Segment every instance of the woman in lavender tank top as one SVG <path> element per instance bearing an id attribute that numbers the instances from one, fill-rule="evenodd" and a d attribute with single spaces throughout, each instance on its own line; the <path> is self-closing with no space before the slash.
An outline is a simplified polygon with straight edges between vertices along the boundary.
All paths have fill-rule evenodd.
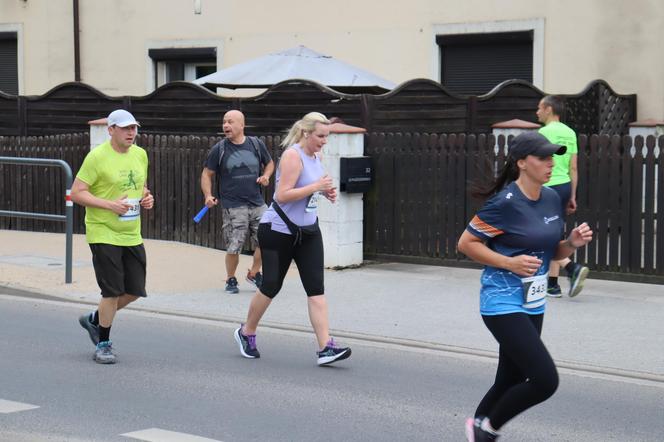
<path id="1" fill-rule="evenodd" d="M 258 238 L 262 253 L 263 267 L 263 280 L 250 304 L 246 322 L 234 331 L 234 336 L 242 355 L 247 358 L 260 358 L 256 343 L 256 330 L 260 320 L 274 298 L 280 290 L 292 260 L 296 263 L 304 289 L 307 295 L 309 316 L 318 342 L 317 365 L 325 365 L 348 358 L 351 354 L 351 348 L 337 346 L 329 334 L 328 308 L 324 291 L 324 266 L 322 237 L 317 222 L 317 208 L 322 196 L 334 204 L 337 194 L 332 179 L 324 172 L 320 154 L 329 134 L 329 120 L 321 113 L 311 112 L 295 123 L 281 144 L 285 149 L 281 157 L 276 176 L 276 188 L 273 200 L 278 203 L 278 207 L 273 203 L 263 215 L 258 231 Z"/>

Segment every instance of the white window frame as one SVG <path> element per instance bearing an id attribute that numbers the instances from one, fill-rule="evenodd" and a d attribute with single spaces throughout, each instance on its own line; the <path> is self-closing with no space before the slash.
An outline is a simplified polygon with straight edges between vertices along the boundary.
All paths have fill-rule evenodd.
<path id="1" fill-rule="evenodd" d="M 192 81 L 196 79 L 196 68 L 200 66 L 213 66 L 217 67 L 217 64 L 212 63 L 198 62 L 194 62 L 190 63 L 184 63 L 184 81 Z M 157 61 L 157 88 L 164 84 L 170 81 L 166 79 L 167 67 L 168 61 Z"/>
<path id="2" fill-rule="evenodd" d="M 536 19 L 467 23 L 445 24 L 436 24 L 432 25 L 433 36 L 432 41 L 432 57 L 431 78 L 439 83 L 442 72 L 442 63 L 440 47 L 436 42 L 436 36 L 443 35 L 476 34 L 485 34 L 520 31 L 533 31 L 533 85 L 542 90 L 544 85 L 544 28 L 545 22 L 544 18 L 534 18 Z"/>
<path id="3" fill-rule="evenodd" d="M 199 63 L 186 63 L 184 67 L 184 76 L 186 81 L 192 81 L 196 79 L 196 68 L 200 66 L 202 67 L 207 66 L 217 66 L 213 63 L 197 62 Z"/>
<path id="4" fill-rule="evenodd" d="M 146 72 L 146 93 L 150 93 L 156 89 L 154 82 L 155 78 L 155 68 L 156 70 L 158 84 L 162 84 L 165 77 L 165 62 L 159 62 L 155 63 L 153 59 L 148 55 L 148 50 L 153 49 L 180 48 L 216 47 L 217 51 L 217 55 L 216 70 L 220 70 L 223 65 L 223 42 L 219 40 L 162 40 L 158 41 L 150 41 L 146 42 L 145 53 L 145 62 L 147 67 Z M 188 69 L 195 71 L 195 66 L 200 65 L 210 65 L 206 63 L 187 63 L 185 66 L 185 78 L 187 78 Z"/>

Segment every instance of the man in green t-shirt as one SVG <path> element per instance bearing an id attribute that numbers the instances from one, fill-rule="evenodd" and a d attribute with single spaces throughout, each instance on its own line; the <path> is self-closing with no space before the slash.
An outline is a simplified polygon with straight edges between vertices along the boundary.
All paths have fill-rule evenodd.
<path id="1" fill-rule="evenodd" d="M 111 325 L 117 311 L 140 297 L 145 297 L 146 257 L 140 230 L 140 209 L 153 209 L 154 199 L 147 187 L 148 161 L 146 151 L 134 144 L 139 125 L 131 113 L 121 109 L 112 112 L 108 117 L 108 131 L 111 139 L 96 147 L 86 156 L 72 186 L 71 197 L 74 202 L 86 207 L 85 225 L 87 241 L 90 245 L 95 273 L 102 297 L 96 311 L 79 317 L 80 325 L 88 331 L 90 338 L 96 346 L 94 359 L 97 363 L 110 364 L 117 362 L 110 338 Z"/>
<path id="2" fill-rule="evenodd" d="M 563 100 L 557 96 L 545 96 L 538 104 L 537 116 L 539 121 L 545 125 L 538 131 L 554 144 L 563 145 L 567 147 L 565 155 L 554 155 L 554 165 L 551 177 L 546 185 L 558 193 L 561 200 L 561 216 L 575 213 L 577 208 L 576 193 L 578 183 L 577 156 L 578 151 L 576 134 L 573 130 L 559 120 L 564 108 Z M 559 261 L 551 261 L 549 272 L 549 277 L 547 294 L 552 297 L 562 297 L 562 292 L 558 282 L 560 267 L 564 267 L 568 274 L 570 281 L 569 296 L 573 297 L 579 294 L 582 288 L 589 271 L 588 268 L 566 258 Z"/>

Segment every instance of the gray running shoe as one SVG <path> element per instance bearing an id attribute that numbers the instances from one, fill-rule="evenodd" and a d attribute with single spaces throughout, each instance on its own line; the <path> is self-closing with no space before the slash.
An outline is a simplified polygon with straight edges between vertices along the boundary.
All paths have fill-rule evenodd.
<path id="1" fill-rule="evenodd" d="M 82 327 L 87 331 L 91 340 L 95 346 L 99 343 L 99 329 L 98 325 L 93 324 L 90 319 L 90 314 L 86 314 L 79 317 L 79 322 Z"/>
<path id="2" fill-rule="evenodd" d="M 230 277 L 226 282 L 225 292 L 232 294 L 236 294 L 239 293 L 238 282 L 236 278 L 235 277 Z"/>
<path id="3" fill-rule="evenodd" d="M 112 364 L 116 363 L 116 357 L 113 352 L 112 345 L 112 341 L 104 341 L 97 344 L 93 359 L 96 362 L 100 364 Z"/>
<path id="4" fill-rule="evenodd" d="M 239 347 L 241 353 L 243 357 L 248 358 L 260 358 L 260 354 L 256 346 L 256 335 L 243 335 L 242 330 L 243 323 L 239 328 L 235 330 L 234 335 L 236 341 Z"/>
<path id="5" fill-rule="evenodd" d="M 579 264 L 575 264 L 574 269 L 570 278 L 570 288 L 568 294 L 569 297 L 575 297 L 580 293 L 583 288 L 585 280 L 589 273 L 589 268 Z"/>

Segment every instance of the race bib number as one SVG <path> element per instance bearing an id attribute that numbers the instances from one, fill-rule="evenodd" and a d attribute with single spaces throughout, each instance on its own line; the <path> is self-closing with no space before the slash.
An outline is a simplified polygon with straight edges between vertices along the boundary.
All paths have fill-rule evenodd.
<path id="1" fill-rule="evenodd" d="M 536 308 L 542 306 L 545 302 L 546 295 L 547 291 L 548 273 L 544 274 L 521 279 L 523 288 L 523 307 L 529 309 Z"/>
<path id="2" fill-rule="evenodd" d="M 138 219 L 140 215 L 140 198 L 128 198 L 123 201 L 131 205 L 128 211 L 124 214 L 119 216 L 119 221 L 130 221 Z"/>
<path id="3" fill-rule="evenodd" d="M 305 212 L 311 213 L 312 212 L 316 212 L 318 207 L 318 201 L 320 196 L 320 192 L 316 192 L 311 195 L 311 196 L 305 209 Z"/>

